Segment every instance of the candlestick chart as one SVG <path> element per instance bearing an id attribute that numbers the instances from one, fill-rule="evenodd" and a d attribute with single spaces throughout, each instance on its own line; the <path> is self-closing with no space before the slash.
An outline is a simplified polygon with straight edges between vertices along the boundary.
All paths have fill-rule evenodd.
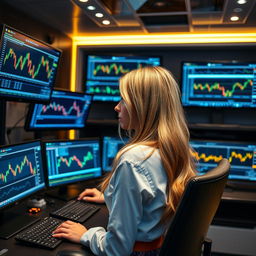
<path id="1" fill-rule="evenodd" d="M 195 78 L 193 85 L 193 90 L 192 94 L 199 96 L 209 96 L 223 98 L 241 97 L 241 96 L 250 98 L 252 92 L 253 80 L 251 79 L 236 79 L 223 80 L 215 82 L 214 80 L 210 80 L 206 81 L 206 80 L 201 81 L 200 79 L 196 80 Z"/>
<path id="2" fill-rule="evenodd" d="M 47 168 L 48 174 L 49 186 L 55 186 L 75 182 L 100 176 L 101 172 L 99 150 L 99 140 L 73 140 L 69 141 L 59 142 L 60 141 L 46 143 Z"/>
<path id="3" fill-rule="evenodd" d="M 36 191 L 44 185 L 44 180 L 42 171 L 41 166 L 42 166 L 40 142 L 32 142 L 28 143 L 23 143 L 18 145 L 10 146 L 5 150 L 0 150 L 0 163 L 1 167 L 0 176 L 0 204 L 6 204 L 12 200 L 16 200 L 23 197 L 27 194 L 32 193 L 32 191 Z"/>
<path id="4" fill-rule="evenodd" d="M 182 101 L 184 105 L 205 106 L 211 106 L 248 107 L 252 107 L 256 106 L 255 97 L 256 92 L 255 88 L 256 80 L 255 76 L 256 72 L 256 64 L 214 64 L 210 63 L 206 64 L 190 65 L 188 63 L 183 65 L 182 94 Z"/>
<path id="5" fill-rule="evenodd" d="M 48 83 L 51 78 L 52 73 L 54 68 L 57 68 L 53 58 L 46 54 L 40 51 L 34 50 L 33 48 L 25 49 L 21 49 L 20 45 L 17 45 L 9 41 L 6 46 L 6 51 L 3 59 L 2 70 L 3 72 L 10 73 L 13 75 L 20 76 L 24 78 L 34 79 Z"/>
<path id="6" fill-rule="evenodd" d="M 1 161 L 2 165 L 2 170 L 5 170 L 0 173 L 1 180 L 1 183 L 9 184 L 21 179 L 28 177 L 33 176 L 36 174 L 36 165 L 34 157 L 33 159 L 33 154 L 28 152 L 25 156 L 23 155 L 19 157 L 15 158 L 15 162 L 13 159 L 11 161 L 7 159 Z"/>
<path id="7" fill-rule="evenodd" d="M 216 167 L 219 162 L 224 158 L 228 159 L 231 165 L 230 176 L 233 177 L 243 179 L 256 179 L 256 145 L 245 145 L 233 144 L 228 142 L 224 143 L 222 142 L 216 143 L 204 142 L 200 143 L 196 142 L 192 142 L 191 145 L 194 150 L 193 155 L 197 163 L 197 167 L 200 172 L 204 173 L 214 167 Z"/>
<path id="8" fill-rule="evenodd" d="M 79 117 L 83 115 L 83 105 L 79 102 L 75 100 L 76 101 L 72 101 L 66 100 L 69 101 L 69 102 L 65 104 L 59 103 L 55 101 L 52 102 L 48 105 L 42 105 L 40 113 L 40 115 L 47 115 L 60 116 L 58 115 L 67 116 L 74 116 Z"/>
<path id="9" fill-rule="evenodd" d="M 30 101 L 44 102 L 49 101 L 54 82 L 56 75 L 61 52 L 60 50 L 56 49 L 49 45 L 42 42 L 14 29 L 4 25 L 3 32 L 1 37 L 0 54 L 0 96 L 20 101 L 25 101 L 32 102 Z"/>
<path id="10" fill-rule="evenodd" d="M 193 153 L 194 156 L 196 160 L 200 163 L 212 163 L 214 164 L 220 162 L 223 158 L 227 158 L 232 165 L 237 165 L 250 166 L 254 165 L 252 164 L 253 156 L 253 152 L 239 149 L 228 149 L 230 150 L 220 147 L 221 148 L 212 147 L 214 148 L 206 147 L 208 148 L 203 147 L 199 147 L 196 152 Z"/>
<path id="11" fill-rule="evenodd" d="M 95 86 L 90 86 L 87 91 L 87 92 L 92 94 L 109 95 L 118 96 L 120 95 L 120 91 L 118 85 L 111 85 L 113 86 L 107 85 L 98 84 Z"/>
<path id="12" fill-rule="evenodd" d="M 90 55 L 88 58 L 86 77 L 86 92 L 93 94 L 95 100 L 103 101 L 108 100 L 112 101 L 116 101 L 120 100 L 120 95 L 118 82 L 119 78 L 132 70 L 140 68 L 146 66 L 155 66 L 160 65 L 160 58 L 156 57 L 144 56 L 99 56 Z"/>
<path id="13" fill-rule="evenodd" d="M 136 61 L 132 62 L 123 62 L 117 61 L 119 62 L 112 62 L 114 63 L 109 62 L 109 63 L 104 62 L 100 62 L 94 63 L 95 65 L 93 69 L 93 77 L 91 78 L 102 79 L 106 79 L 106 77 L 110 77 L 113 79 L 118 79 L 118 78 L 134 69 L 140 68 L 147 65 L 147 63 L 139 62 Z"/>
<path id="14" fill-rule="evenodd" d="M 69 149 L 69 151 L 68 156 L 61 156 L 57 157 L 57 167 L 59 171 L 59 173 L 74 172 L 80 170 L 93 168 L 94 163 L 93 160 L 94 160 L 93 155 L 90 148 L 84 148 L 81 151 Z"/>
<path id="15" fill-rule="evenodd" d="M 66 91 L 62 91 L 54 90 L 51 99 L 50 103 L 46 104 L 35 104 L 30 110 L 29 121 L 29 128 L 33 129 L 40 128 L 80 128 L 84 126 L 89 112 L 89 108 L 91 103 L 92 97 L 91 95 L 88 95 Z"/>

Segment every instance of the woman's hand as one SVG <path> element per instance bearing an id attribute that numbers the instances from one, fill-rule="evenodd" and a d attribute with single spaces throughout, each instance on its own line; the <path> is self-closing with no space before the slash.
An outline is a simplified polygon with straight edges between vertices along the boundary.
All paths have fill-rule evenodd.
<path id="1" fill-rule="evenodd" d="M 92 189 L 86 189 L 78 196 L 78 200 L 84 200 L 90 202 L 100 203 L 104 203 L 105 202 L 103 193 L 98 190 L 99 189 L 94 188 Z"/>
<path id="2" fill-rule="evenodd" d="M 79 243 L 82 236 L 87 230 L 83 225 L 70 221 L 66 221 L 64 222 L 54 230 L 52 236 L 58 238 L 64 238 L 69 240 L 73 242 Z"/>

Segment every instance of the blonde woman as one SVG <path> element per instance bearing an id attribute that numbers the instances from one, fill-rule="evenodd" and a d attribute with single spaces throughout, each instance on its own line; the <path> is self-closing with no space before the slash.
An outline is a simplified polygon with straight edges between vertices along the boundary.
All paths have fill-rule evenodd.
<path id="1" fill-rule="evenodd" d="M 170 72 L 161 67 L 144 67 L 130 72 L 120 79 L 120 85 L 121 101 L 116 105 L 115 110 L 118 114 L 119 125 L 122 129 L 127 130 L 130 136 L 129 142 L 119 151 L 114 161 L 112 171 L 102 184 L 101 191 L 94 189 L 87 189 L 80 194 L 78 199 L 100 203 L 105 202 L 109 210 L 109 220 L 107 230 L 101 227 L 97 227 L 87 230 L 83 225 L 68 221 L 59 226 L 54 232 L 54 236 L 68 239 L 75 242 L 79 242 L 90 247 L 94 254 L 98 255 L 119 256 L 153 256 L 158 255 L 166 228 L 170 219 L 175 211 L 188 179 L 195 174 L 194 164 L 189 143 L 189 134 L 180 100 L 180 94 L 178 86 Z"/>

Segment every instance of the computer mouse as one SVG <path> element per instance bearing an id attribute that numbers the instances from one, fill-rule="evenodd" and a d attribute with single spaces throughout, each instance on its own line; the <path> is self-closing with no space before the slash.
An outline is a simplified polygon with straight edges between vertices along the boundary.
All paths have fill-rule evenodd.
<path id="1" fill-rule="evenodd" d="M 75 250 L 61 250 L 63 251 L 58 251 L 56 255 L 57 256 L 87 256 L 89 255 L 85 253 L 87 252 Z"/>

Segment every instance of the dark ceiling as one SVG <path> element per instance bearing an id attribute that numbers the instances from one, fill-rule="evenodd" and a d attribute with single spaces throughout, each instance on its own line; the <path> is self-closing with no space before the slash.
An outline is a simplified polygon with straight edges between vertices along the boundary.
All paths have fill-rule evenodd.
<path id="1" fill-rule="evenodd" d="M 222 32 L 256 32 L 256 0 L 82 0 L 84 1 L 74 0 L 1 0 L 12 7 L 36 19 L 57 29 L 70 36 L 72 35 L 105 34 L 130 33 L 147 34 L 145 33 L 192 32 L 205 32 L 209 33 Z M 240 20 L 234 21 L 230 20 L 231 16 L 238 16 Z M 110 21 L 109 25 L 102 24 L 102 21 L 106 19 Z M 104 17 L 96 17 L 95 13 L 102 13 Z M 245 3 L 240 5 L 244 1 Z"/>

